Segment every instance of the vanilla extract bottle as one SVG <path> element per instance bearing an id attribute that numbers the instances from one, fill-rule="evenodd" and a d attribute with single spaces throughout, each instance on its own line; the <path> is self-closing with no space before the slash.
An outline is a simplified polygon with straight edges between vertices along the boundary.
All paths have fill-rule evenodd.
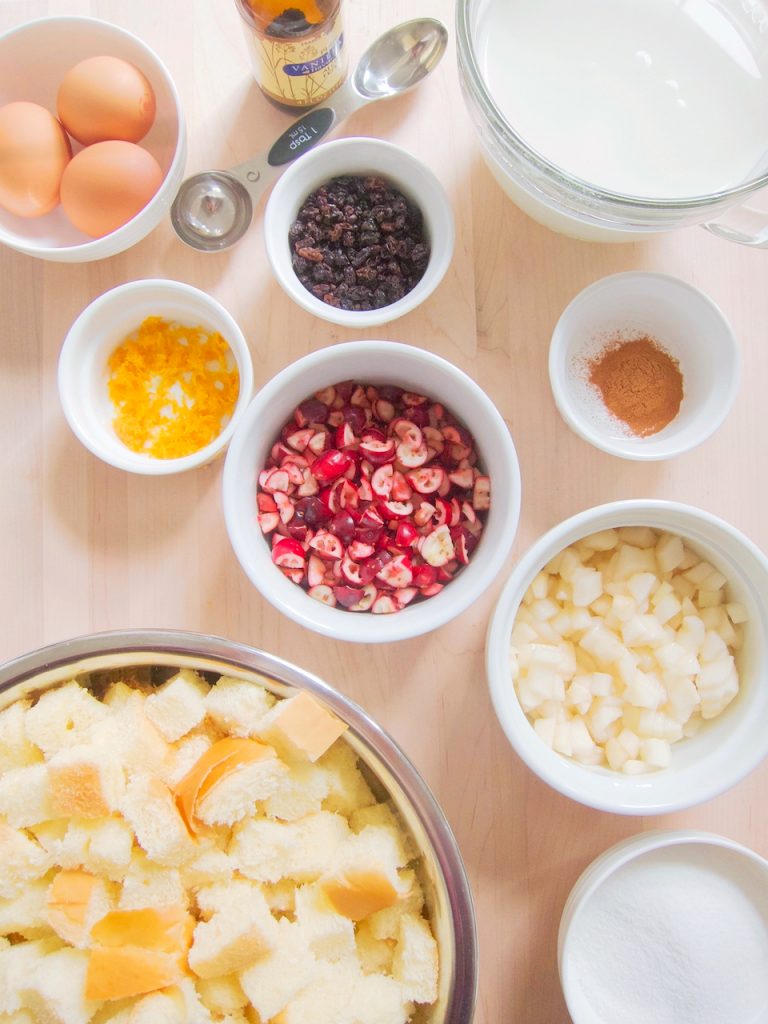
<path id="1" fill-rule="evenodd" d="M 264 94 L 277 105 L 293 108 L 307 108 L 322 102 L 343 83 L 347 71 L 341 15 L 341 0 L 235 0 L 243 21 L 255 77 Z"/>

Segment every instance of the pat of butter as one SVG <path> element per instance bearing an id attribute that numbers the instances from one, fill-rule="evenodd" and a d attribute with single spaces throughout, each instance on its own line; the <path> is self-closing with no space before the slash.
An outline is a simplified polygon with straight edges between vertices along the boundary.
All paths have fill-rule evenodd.
<path id="1" fill-rule="evenodd" d="M 347 728 L 346 724 L 322 707 L 309 693 L 301 692 L 295 696 L 279 702 L 267 713 L 257 729 L 259 737 L 275 746 L 278 751 L 293 759 L 300 758 L 313 762 L 323 755 Z"/>

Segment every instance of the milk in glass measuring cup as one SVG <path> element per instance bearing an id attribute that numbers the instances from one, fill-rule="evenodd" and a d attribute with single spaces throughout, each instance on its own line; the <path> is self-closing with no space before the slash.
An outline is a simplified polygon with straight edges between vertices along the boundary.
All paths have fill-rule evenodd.
<path id="1" fill-rule="evenodd" d="M 752 245 L 768 245 L 768 217 L 743 205 L 768 182 L 768 13 L 758 0 L 550 0 L 459 0 L 457 16 L 462 83 L 490 168 L 515 201 L 532 216 L 559 231 L 585 238 L 622 240 L 699 222 L 717 233 Z"/>

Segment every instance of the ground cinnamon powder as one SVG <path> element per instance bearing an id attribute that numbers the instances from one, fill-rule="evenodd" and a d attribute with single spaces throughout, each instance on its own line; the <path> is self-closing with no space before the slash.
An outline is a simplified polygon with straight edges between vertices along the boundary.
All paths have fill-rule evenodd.
<path id="1" fill-rule="evenodd" d="M 647 336 L 630 340 L 616 339 L 588 363 L 589 382 L 598 389 L 606 408 L 637 436 L 646 436 L 660 431 L 677 415 L 683 396 L 683 378 L 678 361 L 661 348 L 655 340 Z"/>

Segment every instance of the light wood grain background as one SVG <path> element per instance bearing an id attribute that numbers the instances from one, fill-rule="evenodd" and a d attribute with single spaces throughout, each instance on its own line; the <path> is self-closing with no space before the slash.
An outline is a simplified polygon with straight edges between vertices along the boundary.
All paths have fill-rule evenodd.
<path id="1" fill-rule="evenodd" d="M 445 281 L 420 310 L 364 336 L 401 340 L 436 351 L 470 373 L 495 401 L 509 425 L 520 456 L 524 490 L 521 522 L 512 555 L 483 599 L 451 625 L 428 636 L 395 645 L 359 648 L 312 635 L 282 617 L 251 588 L 230 550 L 220 507 L 221 462 L 178 478 L 150 479 L 114 471 L 83 450 L 66 425 L 56 394 L 56 363 L 62 339 L 77 314 L 106 288 L 141 277 L 173 277 L 210 291 L 231 311 L 250 341 L 257 386 L 298 356 L 352 336 L 297 309 L 272 280 L 264 253 L 260 209 L 248 238 L 232 252 L 208 257 L 185 249 L 165 222 L 131 251 L 101 262 L 79 265 L 45 263 L 5 250 L 0 253 L 0 516 L 0 658 L 12 657 L 43 644 L 97 630 L 145 626 L 189 629 L 248 642 L 313 670 L 360 703 L 393 734 L 432 786 L 459 840 L 476 901 L 481 954 L 478 1024 L 564 1024 L 568 1020 L 556 973 L 556 932 L 563 903 L 578 874 L 595 856 L 623 837 L 654 827 L 697 827 L 723 833 L 768 856 L 767 765 L 721 798 L 687 813 L 656 819 L 621 818 L 585 809 L 545 787 L 513 754 L 493 716 L 484 677 L 483 650 L 487 621 L 509 568 L 534 539 L 561 519 L 592 505 L 619 498 L 652 496 L 685 500 L 725 517 L 764 548 L 768 546 L 764 465 L 768 454 L 765 391 L 768 374 L 768 254 L 728 244 L 697 228 L 634 245 L 600 246 L 560 238 L 526 218 L 505 198 L 485 167 L 459 91 L 451 0 L 346 0 L 347 40 L 356 54 L 382 29 L 418 13 L 439 16 L 451 29 L 451 49 L 433 78 L 409 96 L 362 110 L 338 134 L 372 134 L 405 145 L 437 173 L 450 195 L 457 226 L 456 254 Z M 580 289 L 604 275 L 632 268 L 670 272 L 702 289 L 719 304 L 737 332 L 743 356 L 744 378 L 735 409 L 715 436 L 695 452 L 665 463 L 640 465 L 599 453 L 570 433 L 556 412 L 546 374 L 548 339 L 561 310 Z M 140 35 L 165 61 L 181 92 L 190 135 L 189 171 L 235 163 L 265 148 L 291 119 L 266 103 L 252 83 L 238 17 L 231 0 L 1 0 L 0 30 L 49 13 L 104 17 Z"/>

